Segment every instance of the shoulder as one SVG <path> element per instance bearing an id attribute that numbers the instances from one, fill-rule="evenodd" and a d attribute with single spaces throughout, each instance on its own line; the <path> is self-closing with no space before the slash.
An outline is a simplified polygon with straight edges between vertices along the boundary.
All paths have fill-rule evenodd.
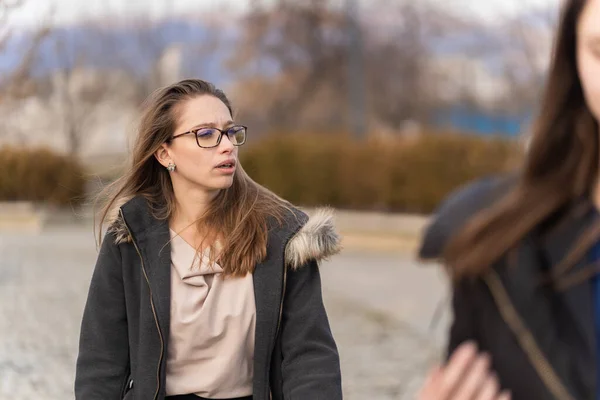
<path id="1" fill-rule="evenodd" d="M 146 199 L 139 195 L 137 196 L 125 196 L 117 199 L 107 212 L 104 223 L 107 227 L 107 233 L 114 244 L 119 245 L 125 243 L 131 243 L 132 239 L 131 234 L 123 218 L 122 212 L 122 208 L 126 206 L 130 208 L 146 208 L 148 207 Z"/>
<path id="2" fill-rule="evenodd" d="M 116 245 L 118 245 L 131 242 L 131 236 L 123 219 L 119 214 L 113 221 L 109 221 L 108 226 L 107 234 L 107 238 L 110 237 L 110 240 Z"/>
<path id="3" fill-rule="evenodd" d="M 419 248 L 419 258 L 424 260 L 440 258 L 447 243 L 453 234 L 460 230 L 469 219 L 479 212 L 492 205 L 511 190 L 515 186 L 517 179 L 516 175 L 502 175 L 483 178 L 472 182 L 452 192 L 440 205 L 432 217 L 431 221 L 425 230 Z"/>
<path id="4" fill-rule="evenodd" d="M 305 212 L 293 207 L 288 212 L 283 223 L 278 229 L 288 242 L 285 245 L 285 262 L 292 269 L 297 269 L 309 262 L 313 260 L 319 262 L 325 260 L 341 251 L 341 239 L 335 227 L 333 209 L 327 208 L 320 208 Z"/>

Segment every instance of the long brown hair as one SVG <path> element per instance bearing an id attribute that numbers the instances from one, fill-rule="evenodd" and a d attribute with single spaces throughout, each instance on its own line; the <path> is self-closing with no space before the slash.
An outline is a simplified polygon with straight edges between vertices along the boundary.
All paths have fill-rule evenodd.
<path id="1" fill-rule="evenodd" d="M 589 195 L 596 181 L 598 169 L 598 124 L 586 103 L 577 65 L 577 26 L 587 0 L 567 0 L 564 6 L 554 49 L 553 59 L 539 114 L 533 128 L 533 133 L 523 168 L 519 173 L 518 182 L 513 190 L 490 207 L 474 216 L 450 242 L 444 251 L 444 260 L 451 267 L 456 278 L 481 274 L 529 232 L 571 201 L 582 196 Z"/>
<path id="2" fill-rule="evenodd" d="M 223 92 L 208 82 L 195 79 L 187 79 L 154 92 L 144 103 L 142 115 L 129 166 L 122 176 L 103 191 L 97 201 L 102 203 L 98 227 L 98 238 L 102 237 L 102 229 L 108 215 L 128 199 L 137 196 L 142 196 L 146 199 L 154 217 L 160 220 L 168 220 L 173 214 L 176 202 L 169 172 L 155 158 L 154 153 L 172 136 L 177 124 L 177 106 L 190 99 L 202 95 L 211 95 L 222 101 L 233 115 L 231 103 Z M 267 245 L 268 221 L 273 218 L 281 223 L 285 210 L 290 210 L 290 204 L 252 180 L 239 164 L 231 187 L 223 190 L 216 196 L 198 223 L 199 231 L 207 233 L 206 248 L 210 250 L 211 262 L 216 257 L 226 276 L 242 276 L 254 270 L 255 264 L 265 258 Z M 217 250 L 217 237 L 220 242 Z"/>

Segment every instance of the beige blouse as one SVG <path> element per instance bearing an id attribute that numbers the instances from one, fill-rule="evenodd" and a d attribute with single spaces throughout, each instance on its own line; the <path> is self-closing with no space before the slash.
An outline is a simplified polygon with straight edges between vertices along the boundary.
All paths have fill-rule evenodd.
<path id="1" fill-rule="evenodd" d="M 192 394 L 209 398 L 234 398 L 252 395 L 253 366 L 256 314 L 252 273 L 243 278 L 222 278 L 222 270 L 219 265 L 209 266 L 207 254 L 201 259 L 196 254 L 196 250 L 183 239 L 171 230 L 172 245 L 171 256 L 172 260 L 171 273 L 171 316 L 167 363 L 166 389 L 167 395 Z"/>

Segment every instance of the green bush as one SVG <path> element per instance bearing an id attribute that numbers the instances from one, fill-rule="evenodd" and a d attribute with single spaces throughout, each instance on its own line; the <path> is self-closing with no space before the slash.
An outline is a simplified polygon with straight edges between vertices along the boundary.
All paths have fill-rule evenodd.
<path id="1" fill-rule="evenodd" d="M 67 156 L 61 155 L 47 149 L 37 149 L 2 146 L 0 150 L 0 201 L 24 201 L 41 202 L 59 206 L 80 204 L 84 199 L 86 180 L 83 169 L 77 161 Z"/>
<path id="2" fill-rule="evenodd" d="M 358 142 L 345 135 L 302 135 L 274 135 L 240 151 L 242 165 L 253 179 L 294 203 L 304 206 L 328 205 L 341 208 L 413 212 L 431 212 L 447 194 L 459 186 L 479 177 L 505 171 L 515 165 L 519 158 L 519 151 L 515 142 L 505 140 L 446 134 L 431 134 L 412 139 L 384 138 Z"/>

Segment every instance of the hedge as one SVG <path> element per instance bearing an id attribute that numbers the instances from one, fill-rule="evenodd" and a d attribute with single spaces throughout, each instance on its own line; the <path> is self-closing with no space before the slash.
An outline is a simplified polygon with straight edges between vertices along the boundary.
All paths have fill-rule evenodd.
<path id="1" fill-rule="evenodd" d="M 48 149 L 39 148 L 12 147 L 7 145 L 0 147 L 0 201 L 29 201 L 59 206 L 75 206 L 80 204 L 84 199 L 86 179 L 83 169 L 77 161 L 69 157 L 54 152 Z"/>
<path id="2" fill-rule="evenodd" d="M 521 152 L 518 142 L 496 138 L 485 138 L 454 134 L 426 134 L 413 139 L 389 138 L 371 139 L 359 142 L 344 134 L 281 134 L 269 136 L 241 148 L 239 153 L 242 164 L 252 178 L 295 204 L 310 207 L 324 205 L 345 209 L 429 213 L 454 189 L 479 177 L 503 172 L 513 168 L 520 162 Z M 73 159 L 44 149 L 29 149 L 4 146 L 0 148 L 0 201 L 22 200 L 63 205 L 77 205 L 83 201 L 86 185 L 86 176 L 81 165 Z"/>
<path id="3" fill-rule="evenodd" d="M 521 155 L 517 142 L 496 138 L 485 138 L 462 135 L 424 135 L 414 139 L 388 138 L 358 142 L 345 135 L 284 135 L 272 136 L 240 150 L 241 163 L 253 179 L 294 203 L 309 207 L 326 204 L 335 207 L 355 209 L 429 213 L 452 191 L 473 179 L 510 170 L 518 164 Z"/>

